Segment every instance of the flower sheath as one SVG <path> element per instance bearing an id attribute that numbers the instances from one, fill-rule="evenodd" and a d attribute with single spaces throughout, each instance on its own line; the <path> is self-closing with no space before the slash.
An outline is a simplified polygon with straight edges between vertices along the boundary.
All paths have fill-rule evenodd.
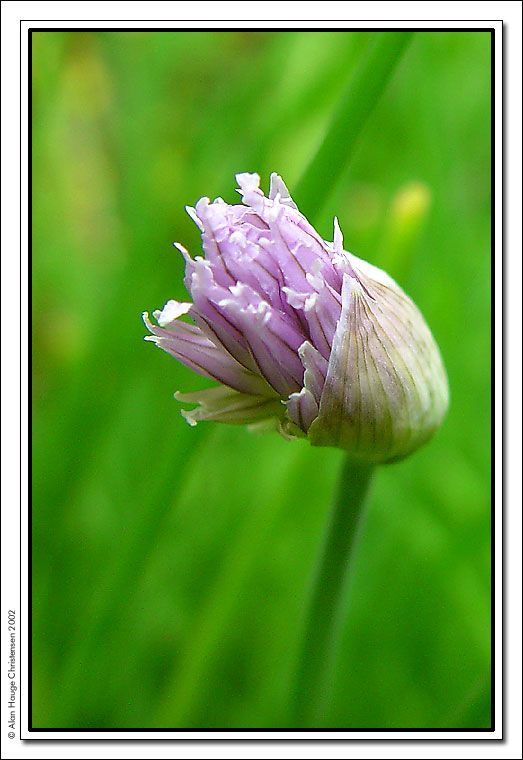
<path id="1" fill-rule="evenodd" d="M 152 335 L 146 338 L 204 377 L 220 382 L 220 386 L 193 393 L 175 395 L 179 401 L 200 406 L 182 413 L 190 424 L 205 420 L 275 428 L 288 437 L 308 437 L 313 445 L 345 448 L 353 457 L 372 463 L 392 461 L 404 457 L 429 439 L 440 425 L 448 404 L 447 378 L 437 346 L 417 306 L 385 272 L 345 251 L 339 225 L 335 218 L 333 243 L 324 241 L 297 208 L 280 176 L 273 174 L 268 198 L 261 192 L 259 175 L 244 173 L 236 176 L 244 205 L 230 205 L 219 199 L 200 198 L 195 207 L 186 209 L 201 230 L 204 256 L 193 259 L 182 245 L 175 244 L 186 260 L 185 284 L 193 303 L 168 302 L 161 311 L 153 312 L 159 326 L 151 324 L 147 312 L 142 316 Z M 186 313 L 193 319 L 194 325 L 177 319 Z"/>

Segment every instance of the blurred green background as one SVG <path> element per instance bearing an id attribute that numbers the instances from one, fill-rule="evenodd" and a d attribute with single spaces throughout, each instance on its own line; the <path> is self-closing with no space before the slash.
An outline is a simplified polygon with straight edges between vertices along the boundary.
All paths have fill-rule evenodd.
<path id="1" fill-rule="evenodd" d="M 172 394 L 209 385 L 143 339 L 142 311 L 161 307 L 169 297 L 184 300 L 182 257 L 170 246 L 175 239 L 197 254 L 200 234 L 182 208 L 204 195 L 235 201 L 235 172 L 258 171 L 267 190 L 270 171 L 281 172 L 291 192 L 317 147 L 350 77 L 376 35 L 372 32 L 65 32 L 37 31 L 32 33 L 33 73 L 33 727 L 110 727 L 280 728 L 288 726 L 287 698 L 305 596 L 343 454 L 269 436 L 250 435 L 245 429 L 204 423 L 193 429 L 184 423 Z M 349 251 L 389 270 L 420 306 L 441 348 L 449 374 L 452 408 L 437 438 L 407 461 L 380 469 L 374 484 L 366 528 L 357 561 L 331 707 L 325 726 L 344 728 L 489 728 L 490 724 L 490 36 L 487 32 L 419 32 L 413 40 L 362 133 L 349 168 L 330 197 L 315 225 L 326 239 L 332 239 L 332 216 L 338 215 Z"/>

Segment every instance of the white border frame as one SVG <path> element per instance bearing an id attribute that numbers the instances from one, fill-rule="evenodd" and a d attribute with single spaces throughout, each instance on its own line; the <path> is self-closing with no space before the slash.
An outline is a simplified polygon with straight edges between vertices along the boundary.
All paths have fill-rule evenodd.
<path id="1" fill-rule="evenodd" d="M 188 739 L 208 742 L 214 740 L 239 742 L 247 740 L 276 740 L 282 742 L 286 740 L 305 742 L 316 740 L 323 742 L 330 740 L 341 741 L 365 740 L 373 742 L 395 741 L 401 740 L 412 744 L 413 753 L 409 750 L 409 746 L 404 746 L 399 754 L 404 757 L 417 756 L 415 746 L 417 742 L 451 740 L 479 742 L 502 739 L 502 650 L 502 586 L 502 532 L 503 528 L 501 511 L 502 495 L 501 461 L 502 453 L 502 421 L 501 416 L 502 368 L 502 341 L 501 337 L 502 301 L 502 231 L 501 227 L 502 213 L 502 129 L 503 125 L 502 102 L 502 21 L 448 21 L 438 20 L 427 24 L 422 21 L 372 21 L 308 20 L 287 22 L 283 21 L 247 21 L 223 20 L 223 15 L 221 20 L 197 21 L 188 20 L 168 21 L 82 21 L 74 20 L 60 21 L 42 20 L 21 22 L 21 128 L 20 135 L 22 152 L 21 159 L 21 246 L 24 253 L 19 274 L 12 254 L 12 259 L 7 265 L 7 277 L 3 278 L 4 286 L 21 277 L 22 291 L 20 301 L 23 304 L 27 302 L 28 263 L 27 250 L 27 222 L 28 218 L 27 195 L 28 138 L 27 109 L 27 30 L 32 27 L 45 28 L 96 27 L 133 28 L 172 28 L 174 24 L 178 29 L 199 27 L 206 28 L 315 28 L 342 28 L 404 28 L 494 28 L 496 36 L 495 55 L 496 61 L 495 112 L 495 147 L 497 159 L 494 178 L 496 191 L 495 211 L 496 215 L 495 299 L 496 337 L 495 366 L 496 394 L 494 399 L 497 411 L 495 435 L 496 446 L 495 467 L 497 475 L 495 497 L 497 506 L 496 515 L 495 566 L 495 619 L 496 643 L 494 656 L 496 661 L 496 732 L 460 731 L 437 732 L 423 731 L 396 732 L 352 731 L 302 731 L 298 732 L 286 731 L 233 731 L 229 732 L 217 731 L 127 732 L 123 731 L 105 732 L 36 732 L 27 730 L 27 684 L 27 660 L 23 658 L 28 652 L 27 629 L 23 622 L 28 620 L 27 577 L 27 511 L 26 507 L 28 498 L 27 487 L 28 462 L 27 457 L 28 444 L 27 435 L 28 410 L 26 406 L 28 369 L 27 361 L 28 351 L 28 335 L 22 330 L 21 341 L 20 383 L 23 402 L 21 406 L 21 497 L 23 505 L 21 531 L 22 539 L 21 568 L 21 586 L 23 593 L 23 603 L 21 612 L 22 630 L 21 648 L 19 652 L 23 665 L 20 692 L 22 696 L 22 727 L 21 738 L 32 740 L 87 740 L 100 739 L 104 741 L 117 739 L 131 741 L 143 739 L 155 741 L 163 739 L 177 740 Z M 19 431 L 18 413 L 13 407 L 11 393 L 3 400 L 3 444 L 2 448 L 3 462 L 3 496 L 7 495 L 3 502 L 13 505 L 8 515 L 8 535 L 16 534 L 18 527 L 15 506 L 17 500 L 16 485 L 11 475 L 18 470 L 18 445 L 19 440 L 15 431 Z M 31 14 L 36 20 L 43 14 L 44 6 L 53 6 L 54 16 L 63 15 L 55 11 L 65 11 L 69 15 L 83 17 L 102 10 L 114 17 L 123 10 L 132 15 L 140 5 L 140 10 L 144 8 L 143 3 L 93 3 L 77 3 L 73 6 L 63 3 L 11 3 L 10 16 L 17 15 L 12 13 L 13 5 L 24 10 L 38 11 Z M 3 211 L 9 220 L 17 219 L 18 214 L 18 193 L 13 189 L 17 187 L 18 159 L 13 148 L 18 142 L 18 124 L 14 123 L 15 130 L 8 130 L 10 139 L 8 145 L 3 145 L 3 164 L 2 181 Z M 15 386 L 15 379 L 13 375 L 13 357 L 17 357 L 20 349 L 18 345 L 20 338 L 16 331 L 5 329 L 10 323 L 5 314 L 2 323 L 2 351 L 4 360 L 2 364 L 2 384 L 4 389 Z M 434 5 L 439 5 L 441 10 L 450 8 L 459 13 L 465 3 L 455 3 L 407 3 L 394 3 L 394 8 L 407 5 L 417 14 L 422 13 L 425 5 L 428 11 L 433 10 Z M 20 306 L 16 292 L 9 286 L 3 294 L 4 309 L 11 318 L 20 311 Z M 4 225 L 2 236 L 3 250 L 14 251 L 18 249 L 17 230 L 12 226 Z M 507 6 L 520 5 L 515 3 L 482 3 L 466 4 L 473 7 L 478 16 L 486 5 L 489 11 L 496 10 L 507 15 Z M 165 13 L 167 6 L 178 15 L 182 15 L 180 4 L 149 2 L 146 7 L 149 14 L 153 9 Z M 3 89 L 12 104 L 18 101 L 18 81 L 3 82 Z M 17 548 L 9 540 L 5 547 L 8 563 L 18 565 Z M 4 600 L 8 600 L 4 608 L 13 604 L 13 579 L 11 573 L 7 589 L 2 586 Z M 360 10 L 369 11 L 368 5 L 372 5 L 375 12 L 377 6 L 383 9 L 383 3 L 358 3 Z M 324 3 L 326 10 L 335 5 L 337 11 L 341 11 L 340 4 Z M 265 10 L 270 10 L 278 3 L 265 3 Z M 371 756 L 364 752 L 365 747 L 359 747 L 361 757 Z M 481 757 L 482 753 L 475 747 L 474 756 Z M 195 11 L 194 4 L 188 4 L 188 11 Z M 192 754 L 187 746 L 183 752 L 188 756 Z M 13 59 L 10 63 L 11 72 L 16 67 Z M 6 66 L 3 60 L 3 79 L 5 79 Z M 54 747 L 52 751 L 57 757 L 59 747 Z M 230 747 L 228 751 L 229 756 L 235 755 Z M 18 607 L 18 600 L 15 589 L 16 610 Z M 387 3 L 387 10 L 392 9 L 392 3 Z M 431 756 L 432 752 L 423 751 L 424 755 Z M 300 756 L 309 756 L 301 749 Z M 13 752 L 14 742 L 8 746 Z M 353 16 L 355 9 L 353 5 L 350 9 Z M 335 744 L 330 744 L 331 751 L 335 749 Z M 2 683 L 2 692 L 6 684 L 4 679 Z M 4 633 L 2 629 L 2 643 L 4 643 Z M 519 49 L 522 41 L 519 36 Z M 87 14 L 85 5 L 89 6 Z M 238 3 L 235 9 L 240 10 Z M 240 11 L 246 12 L 243 6 Z M 521 189 L 518 196 L 521 200 Z M 11 44 L 16 41 L 11 38 Z M 5 117 L 6 109 L 2 111 Z M 68 756 L 67 749 L 64 756 Z M 3 696 L 2 703 L 6 701 Z M 337 752 L 331 755 L 337 756 Z"/>

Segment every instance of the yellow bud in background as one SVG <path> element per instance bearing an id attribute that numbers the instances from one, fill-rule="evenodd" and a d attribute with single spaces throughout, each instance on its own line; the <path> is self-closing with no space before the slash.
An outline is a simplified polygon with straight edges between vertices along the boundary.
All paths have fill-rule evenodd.
<path id="1" fill-rule="evenodd" d="M 414 248 L 418 241 L 420 234 L 430 212 L 432 201 L 432 194 L 430 188 L 426 183 L 415 181 L 406 184 L 400 188 L 393 198 L 388 211 L 384 235 L 381 245 L 380 265 L 397 279 L 403 279 L 408 270 Z"/>

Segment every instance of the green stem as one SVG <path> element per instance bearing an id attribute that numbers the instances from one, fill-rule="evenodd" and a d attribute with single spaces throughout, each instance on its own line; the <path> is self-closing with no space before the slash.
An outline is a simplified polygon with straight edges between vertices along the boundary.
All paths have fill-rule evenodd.
<path id="1" fill-rule="evenodd" d="M 393 74 L 396 66 L 412 37 L 413 32 L 395 32 L 389 31 L 377 34 L 376 39 L 368 54 L 359 67 L 349 85 L 319 149 L 301 178 L 293 194 L 299 209 L 308 218 L 314 218 L 318 213 L 352 156 L 358 135 L 367 118 L 372 111 Z"/>
<path id="2" fill-rule="evenodd" d="M 371 478 L 373 467 L 347 458 L 341 474 L 339 490 L 331 511 L 324 545 L 315 570 L 294 688 L 292 711 L 293 727 L 315 727 L 320 725 L 328 702 L 332 669 L 335 662 L 346 604 L 349 577 L 360 533 L 365 504 Z"/>

